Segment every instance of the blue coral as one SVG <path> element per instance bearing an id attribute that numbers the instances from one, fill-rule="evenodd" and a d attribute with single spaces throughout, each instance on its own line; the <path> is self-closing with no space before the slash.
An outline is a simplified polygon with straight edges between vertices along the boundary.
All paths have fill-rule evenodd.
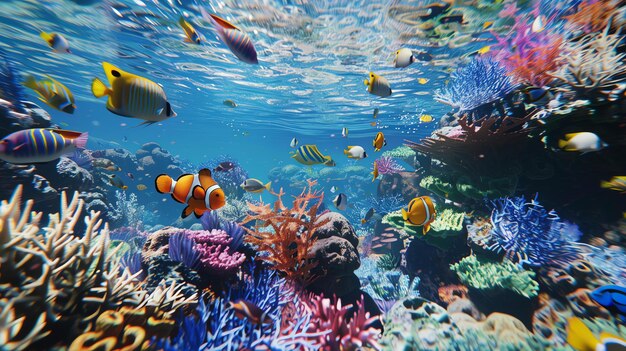
<path id="1" fill-rule="evenodd" d="M 485 246 L 489 249 L 496 252 L 504 252 L 507 258 L 514 262 L 532 266 L 555 265 L 568 262 L 575 258 L 578 254 L 578 248 L 572 243 L 581 237 L 577 227 L 561 220 L 554 210 L 548 211 L 538 203 L 536 198 L 528 202 L 523 196 L 514 198 L 503 198 L 493 201 L 494 208 L 491 217 L 491 223 L 493 227 L 489 235 Z"/>
<path id="2" fill-rule="evenodd" d="M 441 90 L 436 91 L 434 96 L 435 100 L 459 109 L 461 112 L 475 109 L 483 105 L 491 103 L 504 97 L 513 91 L 515 87 L 507 74 L 506 69 L 500 66 L 498 62 L 491 58 L 476 58 L 470 62 L 467 66 L 460 68 L 451 75 L 451 80 L 448 86 Z"/>
<path id="3" fill-rule="evenodd" d="M 169 237 L 168 254 L 172 260 L 181 262 L 189 268 L 199 271 L 201 267 L 201 253 L 194 248 L 195 244 L 194 240 L 183 232 L 179 232 Z"/>

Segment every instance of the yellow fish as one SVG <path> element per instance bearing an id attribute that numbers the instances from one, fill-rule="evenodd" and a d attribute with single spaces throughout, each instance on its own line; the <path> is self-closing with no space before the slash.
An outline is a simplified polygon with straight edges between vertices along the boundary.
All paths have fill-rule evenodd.
<path id="1" fill-rule="evenodd" d="M 578 351 L 616 350 L 622 350 L 626 349 L 626 341 L 622 338 L 604 332 L 600 334 L 600 338 L 595 337 L 592 332 L 583 322 L 579 317 L 572 317 L 568 319 L 567 334 L 567 343 Z"/>
<path id="2" fill-rule="evenodd" d="M 389 83 L 387 79 L 374 73 L 375 72 L 369 72 L 369 79 L 365 79 L 363 84 L 367 86 L 367 91 L 372 94 L 382 97 L 387 97 L 391 95 L 392 91 Z"/>
<path id="3" fill-rule="evenodd" d="M 430 224 L 436 219 L 436 211 L 431 198 L 427 196 L 421 196 L 410 201 L 408 205 L 408 210 L 402 209 L 402 216 L 404 221 L 411 225 L 423 226 L 423 232 L 424 236 L 430 229 Z"/>
<path id="4" fill-rule="evenodd" d="M 494 23 L 493 21 L 488 21 L 483 24 L 483 30 L 485 30 L 491 27 Z"/>
<path id="5" fill-rule="evenodd" d="M 478 54 L 483 55 L 489 52 L 490 50 L 490 46 L 485 46 L 483 47 L 477 51 Z"/>
<path id="6" fill-rule="evenodd" d="M 42 39 L 44 39 L 53 50 L 54 52 L 63 53 L 70 53 L 69 43 L 66 38 L 61 35 L 62 34 L 54 33 L 41 32 L 40 35 Z"/>
<path id="7" fill-rule="evenodd" d="M 91 87 L 93 95 L 98 98 L 108 95 L 107 109 L 115 114 L 127 117 L 141 119 L 145 121 L 141 124 L 151 124 L 162 121 L 168 118 L 176 115 L 167 99 L 164 91 L 160 85 L 148 79 L 124 71 L 107 62 L 103 62 L 103 67 L 111 87 L 107 87 L 100 79 L 94 78 Z"/>
<path id="8" fill-rule="evenodd" d="M 626 194 L 626 176 L 614 176 L 608 181 L 602 181 L 600 186 L 603 188 L 609 189 L 613 190 L 618 191 L 623 194 Z"/>
<path id="9" fill-rule="evenodd" d="M 377 126 L 377 122 L 375 121 L 371 122 L 370 121 L 370 125 L 373 127 Z"/>
<path id="10" fill-rule="evenodd" d="M 419 119 L 420 119 L 420 122 L 425 123 L 429 123 L 433 121 L 433 117 L 430 115 L 426 115 L 422 114 Z"/>
<path id="11" fill-rule="evenodd" d="M 373 141 L 373 146 L 375 149 L 375 151 L 380 151 L 380 150 L 382 147 L 387 145 L 386 139 L 385 138 L 383 132 L 378 132 L 375 137 Z"/>
<path id="12" fill-rule="evenodd" d="M 373 182 L 378 178 L 379 174 L 377 163 L 378 162 L 374 161 L 373 166 L 373 172 L 370 173 L 374 176 L 373 177 L 372 182 Z"/>
<path id="13" fill-rule="evenodd" d="M 28 75 L 23 85 L 35 91 L 39 96 L 39 100 L 40 100 L 49 106 L 63 112 L 73 114 L 76 107 L 73 95 L 68 88 L 56 80 L 49 76 L 39 81 L 37 81 L 32 75 Z"/>
<path id="14" fill-rule="evenodd" d="M 429 81 L 429 79 L 425 78 L 418 78 L 418 83 L 423 85 L 428 83 Z"/>
<path id="15" fill-rule="evenodd" d="M 201 39 L 194 27 L 181 16 L 179 20 L 179 24 L 183 30 L 186 36 L 185 42 L 200 44 L 201 43 Z"/>
<path id="16" fill-rule="evenodd" d="M 302 145 L 294 152 L 293 152 L 291 157 L 295 159 L 298 162 L 305 165 L 310 165 L 323 164 L 330 167 L 336 166 L 330 155 L 322 155 L 316 145 Z"/>

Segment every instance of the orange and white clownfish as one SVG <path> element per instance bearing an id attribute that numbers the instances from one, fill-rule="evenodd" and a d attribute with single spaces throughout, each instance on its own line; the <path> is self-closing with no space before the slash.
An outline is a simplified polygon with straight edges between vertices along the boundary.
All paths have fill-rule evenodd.
<path id="1" fill-rule="evenodd" d="M 430 229 L 430 224 L 436 219 L 436 211 L 431 198 L 427 196 L 421 196 L 410 201 L 408 205 L 408 210 L 402 209 L 402 216 L 405 222 L 411 225 L 423 226 L 423 234 L 425 235 Z"/>
<path id="2" fill-rule="evenodd" d="M 156 189 L 159 193 L 172 194 L 172 198 L 177 201 L 188 205 L 183 210 L 181 217 L 185 218 L 193 213 L 198 218 L 205 212 L 219 209 L 225 205 L 225 195 L 223 191 L 217 183 L 212 177 L 210 169 L 202 169 L 196 174 L 187 174 L 181 175 L 176 181 L 168 175 L 164 174 L 159 175 L 155 180 Z"/>

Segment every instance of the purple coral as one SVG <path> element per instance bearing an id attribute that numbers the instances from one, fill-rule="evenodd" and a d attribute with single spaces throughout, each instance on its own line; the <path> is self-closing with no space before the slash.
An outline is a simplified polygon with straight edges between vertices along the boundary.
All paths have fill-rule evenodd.
<path id="1" fill-rule="evenodd" d="M 231 249 L 236 250 L 242 245 L 245 232 L 241 226 L 235 222 L 230 221 L 226 222 L 222 222 L 219 217 L 216 211 L 211 211 L 209 212 L 205 212 L 200 219 L 203 229 L 209 231 L 216 229 L 221 229 L 227 233 L 232 239 L 230 245 Z"/>
<path id="2" fill-rule="evenodd" d="M 498 252 L 504 251 L 508 259 L 521 264 L 528 264 L 532 266 L 554 265 L 570 261 L 578 255 L 578 249 L 572 242 L 579 239 L 580 233 L 574 225 L 561 221 L 555 210 L 549 212 L 534 199 L 529 202 L 523 197 L 501 198 L 493 202 L 494 208 L 491 217 L 491 221 L 493 228 L 482 244 L 488 249 Z"/>
<path id="3" fill-rule="evenodd" d="M 242 265 L 246 258 L 244 254 L 234 251 L 229 247 L 233 239 L 224 230 L 218 229 L 214 229 L 210 231 L 187 231 L 188 235 L 193 239 L 196 244 L 194 248 L 200 255 L 201 269 L 215 275 L 227 275 L 233 273 Z"/>
<path id="4" fill-rule="evenodd" d="M 476 58 L 470 62 L 467 66 L 460 68 L 451 75 L 451 80 L 448 86 L 441 90 L 436 91 L 434 97 L 436 101 L 449 105 L 462 111 L 469 111 L 503 98 L 514 90 L 515 87 L 508 76 L 506 70 L 498 64 L 498 62 L 491 58 Z"/>
<path id="5" fill-rule="evenodd" d="M 391 157 L 387 156 L 382 156 L 375 161 L 378 169 L 379 174 L 386 175 L 384 174 L 389 174 L 389 175 L 398 173 L 405 170 L 402 166 Z"/>
<path id="6" fill-rule="evenodd" d="M 172 260 L 184 263 L 188 267 L 195 270 L 199 270 L 201 266 L 200 264 L 201 256 L 198 250 L 195 249 L 196 244 L 192 238 L 184 232 L 180 232 L 170 236 L 168 247 L 168 254 Z"/>

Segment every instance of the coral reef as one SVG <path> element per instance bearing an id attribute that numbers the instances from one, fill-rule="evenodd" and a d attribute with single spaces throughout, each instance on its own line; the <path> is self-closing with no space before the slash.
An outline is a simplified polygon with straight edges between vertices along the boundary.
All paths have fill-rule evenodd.
<path id="1" fill-rule="evenodd" d="M 390 157 L 399 159 L 410 165 L 414 164 L 414 161 L 416 154 L 412 149 L 406 146 L 400 146 L 393 149 L 385 151 L 382 154 L 383 157 Z"/>
<path id="2" fill-rule="evenodd" d="M 586 0 L 581 2 L 578 6 L 577 11 L 564 17 L 571 26 L 577 29 L 581 30 L 585 33 L 599 32 L 611 25 L 613 20 L 613 28 L 617 29 L 623 26 L 624 22 L 623 17 L 623 8 L 620 8 L 620 2 L 615 0 L 601 1 Z"/>
<path id="3" fill-rule="evenodd" d="M 405 169 L 400 165 L 391 157 L 383 155 L 375 161 L 378 169 L 379 174 L 383 175 L 392 174 L 397 174 Z"/>

